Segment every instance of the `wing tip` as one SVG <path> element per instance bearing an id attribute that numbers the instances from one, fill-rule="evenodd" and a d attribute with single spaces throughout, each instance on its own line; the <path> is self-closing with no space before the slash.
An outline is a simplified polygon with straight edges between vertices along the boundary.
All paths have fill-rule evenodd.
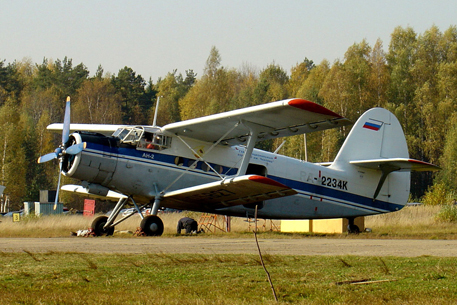
<path id="1" fill-rule="evenodd" d="M 253 175 L 249 177 L 249 180 L 252 181 L 269 185 L 290 189 L 291 188 L 281 183 L 266 177 L 257 175 Z"/>
<path id="2" fill-rule="evenodd" d="M 408 159 L 408 162 L 418 166 L 418 169 L 415 170 L 430 171 L 437 171 L 442 169 L 438 166 L 434 164 L 419 160 L 413 159 Z"/>
<path id="3" fill-rule="evenodd" d="M 342 116 L 320 105 L 310 101 L 303 99 L 296 98 L 289 101 L 288 100 L 288 105 L 303 110 L 333 117 L 339 118 L 343 118 Z"/>

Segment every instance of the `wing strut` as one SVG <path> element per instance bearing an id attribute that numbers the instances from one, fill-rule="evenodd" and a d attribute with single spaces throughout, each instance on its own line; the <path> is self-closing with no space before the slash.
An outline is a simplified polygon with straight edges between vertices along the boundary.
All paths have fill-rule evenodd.
<path id="1" fill-rule="evenodd" d="M 162 195 L 175 183 L 186 173 L 199 161 L 201 161 L 205 163 L 212 171 L 218 175 L 221 180 L 225 179 L 207 162 L 202 158 L 207 154 L 215 147 L 230 133 L 240 125 L 240 122 L 238 122 L 230 129 L 221 137 L 220 137 L 218 141 L 214 142 L 212 146 L 202 154 L 201 155 L 194 150 L 182 137 L 177 134 L 176 135 L 179 140 L 188 147 L 188 148 L 198 159 L 190 166 L 179 176 L 164 189 L 161 193 Z"/>
<path id="2" fill-rule="evenodd" d="M 257 141 L 261 126 L 257 124 L 243 120 L 242 122 L 244 126 L 248 127 L 250 131 L 249 133 L 248 140 L 242 160 L 236 176 L 241 176 L 245 175 L 247 170 L 252 153 L 255 145 Z"/>

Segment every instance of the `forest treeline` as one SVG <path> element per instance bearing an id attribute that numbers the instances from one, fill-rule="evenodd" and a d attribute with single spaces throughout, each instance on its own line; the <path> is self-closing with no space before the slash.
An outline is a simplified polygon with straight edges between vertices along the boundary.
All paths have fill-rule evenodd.
<path id="1" fill-rule="evenodd" d="M 397 116 L 404 129 L 411 157 L 434 163 L 442 167 L 442 171 L 434 175 L 427 173 L 413 175 L 412 188 L 413 198 L 417 199 L 427 191 L 424 200 L 432 204 L 448 202 L 454 198 L 457 186 L 457 29 L 454 25 L 442 33 L 435 25 L 420 35 L 411 28 L 396 27 L 386 50 L 379 39 L 372 47 L 364 40 L 350 46 L 342 58 L 331 63 L 325 60 L 317 64 L 306 57 L 288 71 L 273 62 L 260 71 L 246 64 L 238 69 L 223 67 L 221 55 L 215 46 L 211 49 L 202 76 L 196 75 L 193 70 L 185 70 L 185 75 L 172 71 L 155 83 L 144 78 L 127 66 L 115 74 L 105 73 L 101 65 L 92 76 L 84 64 L 74 65 L 71 59 L 44 60 L 40 65 L 26 59 L 9 63 L 0 60 L 0 184 L 4 185 L 12 203 L 18 208 L 25 201 L 38 201 L 39 189 L 52 189 L 56 186 L 58 167 L 52 162 L 36 164 L 37 157 L 55 150 L 61 137 L 45 130 L 48 124 L 62 121 L 65 97 L 70 95 L 72 99 L 72 123 L 151 124 L 157 96 L 161 96 L 158 124 L 163 126 L 168 123 L 293 97 L 302 98 L 318 103 L 354 121 L 366 110 L 373 107 L 385 107 Z M 307 134 L 307 161 L 320 162 L 332 161 L 351 127 Z M 296 158 L 305 159 L 304 136 L 289 137 L 280 152 Z M 273 151 L 282 143 L 283 139 L 258 143 L 259 148 Z"/>

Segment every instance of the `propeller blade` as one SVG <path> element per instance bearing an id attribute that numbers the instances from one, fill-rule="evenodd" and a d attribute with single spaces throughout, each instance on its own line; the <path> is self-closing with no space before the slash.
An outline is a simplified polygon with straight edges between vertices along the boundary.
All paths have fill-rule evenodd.
<path id="1" fill-rule="evenodd" d="M 68 141 L 70 132 L 70 97 L 68 96 L 66 101 L 66 105 L 65 112 L 63 128 L 62 133 L 62 144 L 64 144 Z"/>
<path id="2" fill-rule="evenodd" d="M 38 158 L 37 163 L 44 163 L 55 159 L 59 156 L 54 152 L 53 153 L 49 153 L 45 155 Z"/>
<path id="3" fill-rule="evenodd" d="M 59 163 L 59 175 L 57 188 L 56 192 L 54 208 L 52 209 L 56 210 L 57 209 L 57 205 L 59 196 L 60 185 L 61 179 L 62 164 L 62 162 L 63 164 L 62 159 Z"/>
<path id="4" fill-rule="evenodd" d="M 67 148 L 65 151 L 66 154 L 75 155 L 79 153 L 86 148 L 86 142 L 82 142 L 84 143 L 78 143 L 80 144 L 73 145 Z"/>

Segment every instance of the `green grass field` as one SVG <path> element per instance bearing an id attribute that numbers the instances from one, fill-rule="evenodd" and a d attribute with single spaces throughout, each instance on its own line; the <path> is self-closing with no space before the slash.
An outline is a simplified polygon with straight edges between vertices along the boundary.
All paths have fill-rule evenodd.
<path id="1" fill-rule="evenodd" d="M 78 253 L 0 253 L 0 304 L 275 304 L 271 289 L 257 256 L 253 255 L 170 255 L 166 254 L 136 255 L 90 255 Z M 338 257 L 276 256 L 266 255 L 264 259 L 271 275 L 280 304 L 454 304 L 457 297 L 457 259 L 429 257 L 407 258 L 383 257 Z"/>
<path id="2" fill-rule="evenodd" d="M 64 253 L 57 252 L 33 253 L 25 252 L 19 253 L 0 252 L 0 304 L 276 304 L 265 273 L 257 255 L 144 254 L 140 255 Z M 402 257 L 310 256 L 285 256 L 264 254 L 264 260 L 273 282 L 280 304 L 455 304 L 457 299 L 457 258 L 422 257 L 406 258 Z M 344 234 L 317 236 L 321 238 L 401 238 L 456 239 L 457 225 L 453 222 L 438 221 L 436 215 L 440 212 L 440 207 L 408 207 L 398 212 L 366 218 L 366 226 L 371 228 L 373 232 L 352 236 Z M 52 237 L 69 236 L 69 232 L 87 228 L 91 220 L 78 216 L 26 218 L 14 224 L 11 219 L 3 218 L 0 224 L 0 237 Z M 204 235 L 224 238 L 253 236 L 247 223 L 239 217 L 232 224 L 233 233 L 208 233 Z M 174 236 L 176 223 L 182 214 L 163 215 L 166 236 Z M 260 238 L 303 238 L 307 234 L 287 234 L 271 232 L 262 234 Z M 121 230 L 135 230 L 139 223 L 138 219 L 130 219 L 116 229 Z M 117 237 L 134 238 L 131 234 L 115 233 Z"/>

